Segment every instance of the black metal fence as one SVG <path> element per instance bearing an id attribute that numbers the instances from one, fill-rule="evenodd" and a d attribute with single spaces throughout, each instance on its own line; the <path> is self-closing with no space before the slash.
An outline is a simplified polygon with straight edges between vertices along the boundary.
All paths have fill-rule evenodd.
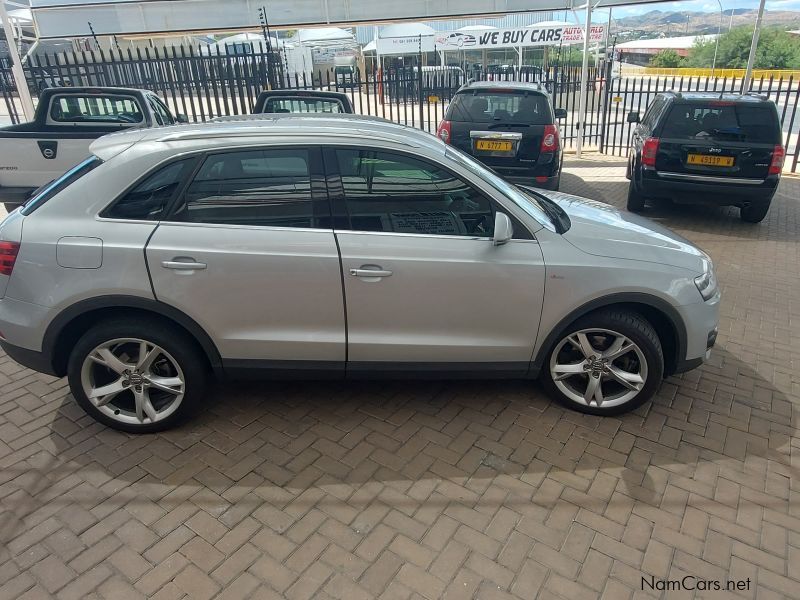
<path id="1" fill-rule="evenodd" d="M 149 89 L 160 95 L 175 114 L 184 114 L 192 121 L 205 121 L 218 116 L 250 114 L 262 89 L 325 89 L 348 93 L 357 113 L 381 117 L 402 124 L 434 132 L 455 92 L 470 78 L 541 83 L 552 95 L 554 107 L 566 109 L 567 117 L 560 121 L 563 146 L 568 149 L 574 147 L 580 126 L 584 126 L 584 147 L 596 147 L 609 154 L 626 155 L 633 127 L 625 120 L 629 111 L 643 112 L 659 91 L 739 91 L 742 81 L 729 78 L 630 76 L 612 78 L 610 64 L 603 69 L 590 68 L 587 79 L 582 82 L 579 67 L 504 67 L 484 74 L 468 73 L 457 67 L 413 67 L 375 71 L 336 69 L 299 74 L 289 73 L 287 56 L 280 50 L 255 44 L 233 54 L 189 47 L 119 51 L 84 51 L 31 57 L 24 66 L 26 84 L 35 98 L 44 88 L 67 86 L 117 86 Z M 800 89 L 800 78 L 756 79 L 750 89 L 773 98 L 779 109 L 787 150 L 787 163 L 793 172 L 797 170 L 800 118 L 796 118 Z M 0 120 L 4 112 L 13 124 L 23 117 L 10 65 L 0 62 Z M 585 119 L 579 119 L 579 95 L 583 86 L 588 92 Z"/>

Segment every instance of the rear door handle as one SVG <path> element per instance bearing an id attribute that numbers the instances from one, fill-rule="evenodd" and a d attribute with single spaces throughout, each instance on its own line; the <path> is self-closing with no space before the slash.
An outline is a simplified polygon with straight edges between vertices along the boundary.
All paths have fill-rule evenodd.
<path id="1" fill-rule="evenodd" d="M 174 260 L 172 261 L 163 261 L 161 264 L 163 268 L 175 270 L 203 270 L 207 268 L 207 264 L 188 260 Z"/>
<path id="2" fill-rule="evenodd" d="M 349 272 L 352 276 L 370 278 L 379 277 L 389 277 L 394 273 L 390 270 L 385 270 L 378 268 L 351 268 Z M 364 267 L 368 267 L 366 264 Z"/>

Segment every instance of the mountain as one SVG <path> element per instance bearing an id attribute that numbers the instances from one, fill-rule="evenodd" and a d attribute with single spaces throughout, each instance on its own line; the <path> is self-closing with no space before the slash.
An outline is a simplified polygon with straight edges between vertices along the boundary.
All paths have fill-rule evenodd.
<path id="1" fill-rule="evenodd" d="M 719 12 L 685 12 L 651 10 L 641 15 L 625 17 L 615 20 L 611 30 L 612 34 L 617 34 L 618 41 L 656 37 L 670 37 L 682 35 L 716 34 L 719 28 L 723 33 L 731 27 L 743 25 L 753 25 L 758 11 L 751 9 L 739 8 L 724 10 L 721 18 Z M 800 27 L 800 12 L 784 10 L 765 10 L 763 18 L 763 26 L 778 26 L 788 29 Z"/>

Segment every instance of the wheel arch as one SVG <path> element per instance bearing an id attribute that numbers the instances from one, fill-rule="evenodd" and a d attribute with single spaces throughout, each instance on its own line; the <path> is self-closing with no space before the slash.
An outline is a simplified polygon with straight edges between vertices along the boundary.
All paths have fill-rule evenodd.
<path id="1" fill-rule="evenodd" d="M 619 293 L 589 301 L 569 313 L 548 333 L 538 350 L 531 365 L 531 374 L 535 376 L 540 372 L 552 348 L 574 322 L 587 315 L 602 309 L 613 308 L 627 309 L 642 315 L 655 329 L 661 343 L 664 356 L 664 375 L 675 374 L 678 365 L 686 355 L 687 335 L 685 324 L 677 310 L 664 300 L 652 295 L 641 293 Z"/>
<path id="2" fill-rule="evenodd" d="M 133 315 L 148 316 L 167 321 L 181 329 L 195 341 L 203 352 L 215 373 L 221 374 L 222 370 L 221 356 L 214 342 L 201 326 L 190 317 L 178 309 L 162 302 L 134 296 L 110 295 L 80 301 L 65 309 L 55 317 L 48 326 L 44 336 L 42 349 L 44 354 L 50 357 L 53 372 L 58 376 L 64 376 L 67 370 L 68 354 L 67 349 L 75 343 L 86 329 L 100 320 L 118 316 L 129 316 Z"/>

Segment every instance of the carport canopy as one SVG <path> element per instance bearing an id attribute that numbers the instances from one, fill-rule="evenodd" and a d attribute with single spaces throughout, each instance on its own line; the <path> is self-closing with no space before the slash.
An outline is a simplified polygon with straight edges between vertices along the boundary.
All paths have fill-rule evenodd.
<path id="1" fill-rule="evenodd" d="M 31 0 L 31 11 L 37 36 L 41 39 L 54 38 L 87 37 L 93 35 L 156 34 L 237 30 L 252 28 L 259 25 L 259 9 L 264 6 L 263 0 L 226 0 L 223 4 L 218 0 L 152 0 L 142 3 L 125 0 Z M 393 0 L 350 0 L 344 3 L 333 0 L 294 0 L 286 3 L 274 3 L 267 10 L 267 18 L 271 27 L 298 27 L 318 25 L 349 25 L 361 23 L 379 23 L 441 19 L 469 16 L 477 17 L 510 13 L 585 9 L 582 74 L 584 82 L 587 75 L 592 10 L 601 4 L 605 8 L 665 2 L 670 0 L 583 0 L 532 0 L 408 0 L 404 2 Z M 761 0 L 742 90 L 748 90 L 766 0 Z M 15 77 L 20 81 L 25 81 L 14 44 L 9 44 Z M 0 1 L 0 11 L 7 40 L 13 39 L 13 31 L 4 4 Z M 582 86 L 578 115 L 584 115 L 586 106 L 586 86 Z M 583 138 L 583 126 L 579 123 L 577 152 L 580 157 Z M 32 107 L 32 103 L 23 101 L 23 105 Z"/>

